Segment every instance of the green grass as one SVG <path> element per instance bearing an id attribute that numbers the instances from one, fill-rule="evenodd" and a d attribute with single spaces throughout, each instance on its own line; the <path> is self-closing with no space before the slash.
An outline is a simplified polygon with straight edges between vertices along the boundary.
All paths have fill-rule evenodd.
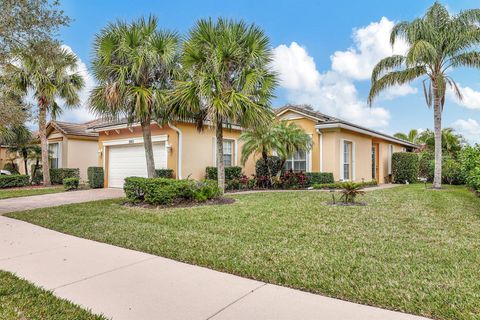
<path id="1" fill-rule="evenodd" d="M 78 236 L 150 253 L 272 283 L 283 285 L 342 299 L 440 319 L 480 319 L 480 199 L 462 187 L 454 187 L 441 191 L 427 190 L 420 184 L 369 192 L 359 200 L 369 203 L 364 207 L 335 207 L 324 204 L 331 199 L 329 192 L 290 192 L 235 195 L 236 203 L 231 205 L 162 210 L 123 207 L 120 200 L 112 200 L 7 214 L 12 217 Z"/>
<path id="2" fill-rule="evenodd" d="M 36 195 L 49 194 L 61 192 L 65 191 L 63 187 L 64 186 L 53 186 L 55 187 L 42 188 L 44 187 L 28 188 L 3 189 L 0 189 L 0 199 L 14 198 L 19 197 L 31 196 Z"/>
<path id="3" fill-rule="evenodd" d="M 53 320 L 64 320 L 68 319 L 83 320 L 105 320 L 106 318 L 93 314 L 66 300 L 60 299 L 56 297 L 50 292 L 39 288 L 24 280 L 20 279 L 8 272 L 0 271 L 0 319 L 5 320 L 42 320 L 46 319 Z"/>

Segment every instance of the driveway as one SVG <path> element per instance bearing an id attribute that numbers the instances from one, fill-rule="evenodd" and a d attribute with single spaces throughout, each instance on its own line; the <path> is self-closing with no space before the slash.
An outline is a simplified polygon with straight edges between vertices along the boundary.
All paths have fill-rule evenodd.
<path id="1" fill-rule="evenodd" d="M 31 209 L 58 206 L 68 204 L 77 203 L 124 197 L 124 193 L 122 189 L 94 189 L 75 191 L 57 193 L 24 197 L 4 199 L 0 200 L 0 215 L 8 212 L 21 211 Z"/>
<path id="2" fill-rule="evenodd" d="M 36 284 L 52 291 L 55 295 L 72 301 L 99 314 L 103 314 L 113 319 L 224 319 L 302 319 L 355 320 L 359 319 L 380 320 L 419 320 L 424 318 L 330 298 L 240 277 L 143 253 L 71 236 L 20 221 L 0 216 L 0 269 L 9 271 Z M 107 191 L 108 194 L 119 196 L 117 191 Z M 88 192 L 82 200 L 91 199 L 87 194 L 98 200 Z M 65 195 L 58 194 L 56 200 L 62 199 Z"/>

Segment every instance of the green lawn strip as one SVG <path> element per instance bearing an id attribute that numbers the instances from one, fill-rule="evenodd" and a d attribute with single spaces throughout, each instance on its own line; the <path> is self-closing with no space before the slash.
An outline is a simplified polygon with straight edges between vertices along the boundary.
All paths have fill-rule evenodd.
<path id="1" fill-rule="evenodd" d="M 0 199 L 14 198 L 19 197 L 31 196 L 36 195 L 49 194 L 61 192 L 65 191 L 63 187 L 64 186 L 54 186 L 56 187 L 40 188 L 27 188 L 5 189 L 0 189 Z"/>
<path id="2" fill-rule="evenodd" d="M 412 185 L 370 192 L 358 199 L 367 202 L 369 206 L 343 207 L 325 205 L 331 195 L 323 192 L 294 192 L 235 195 L 236 203 L 224 206 L 210 206 L 165 210 L 154 210 L 123 207 L 119 199 L 7 214 L 10 216 L 70 234 L 199 265 L 259 280 L 309 291 L 360 303 L 441 319 L 477 319 L 480 312 L 480 219 L 480 199 L 462 187 L 452 187 L 441 191 L 427 190 L 421 185 Z"/>
<path id="3" fill-rule="evenodd" d="M 0 271 L 0 319 L 5 320 L 45 320 L 43 319 L 56 320 L 74 319 L 77 320 L 106 320 L 103 316 L 95 315 L 66 300 L 60 299 L 56 297 L 50 292 L 37 287 L 26 281 L 18 278 L 12 274 L 4 271 Z"/>

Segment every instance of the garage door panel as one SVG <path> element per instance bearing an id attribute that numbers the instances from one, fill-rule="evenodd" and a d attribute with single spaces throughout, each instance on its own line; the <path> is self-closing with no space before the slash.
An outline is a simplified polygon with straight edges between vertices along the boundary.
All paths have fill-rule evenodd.
<path id="1" fill-rule="evenodd" d="M 133 176 L 146 177 L 147 175 L 145 152 L 143 144 L 137 144 L 133 145 L 109 146 L 109 168 L 108 177 L 109 187 L 114 187 L 119 188 L 123 187 L 125 177 Z M 165 142 L 153 143 L 154 160 L 156 169 L 166 168 L 167 162 L 167 155 L 165 146 Z"/>

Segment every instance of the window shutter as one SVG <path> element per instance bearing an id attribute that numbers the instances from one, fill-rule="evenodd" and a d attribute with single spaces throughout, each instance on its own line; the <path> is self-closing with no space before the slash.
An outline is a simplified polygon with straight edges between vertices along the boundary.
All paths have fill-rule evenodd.
<path id="1" fill-rule="evenodd" d="M 392 174 L 392 165 L 393 145 L 391 144 L 389 144 L 388 149 L 388 174 Z"/>
<path id="2" fill-rule="evenodd" d="M 342 139 L 340 141 L 340 179 L 343 180 L 344 180 L 344 147 L 345 141 L 346 140 Z"/>
<path id="3" fill-rule="evenodd" d="M 352 181 L 355 181 L 356 179 L 356 160 L 355 162 L 356 156 L 356 146 L 355 142 L 352 142 L 352 156 L 351 154 L 352 162 L 351 166 L 352 168 Z"/>

